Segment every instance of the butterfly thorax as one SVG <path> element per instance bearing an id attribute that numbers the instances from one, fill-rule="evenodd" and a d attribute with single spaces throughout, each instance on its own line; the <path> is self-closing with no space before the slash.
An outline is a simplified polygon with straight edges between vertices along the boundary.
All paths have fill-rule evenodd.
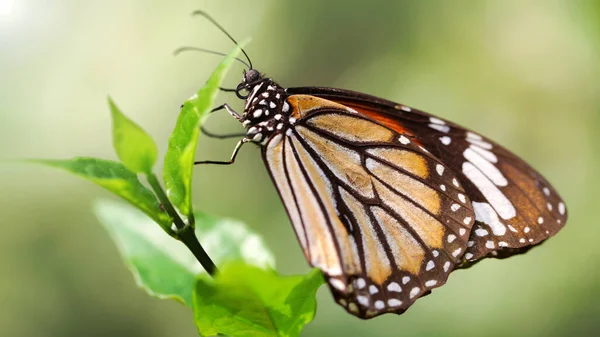
<path id="1" fill-rule="evenodd" d="M 264 145 L 274 134 L 284 132 L 295 122 L 295 118 L 291 117 L 290 105 L 286 101 L 288 95 L 284 89 L 269 78 L 264 78 L 250 89 L 245 105 L 241 120 L 243 126 L 247 128 L 247 133 L 246 138 L 250 141 Z"/>

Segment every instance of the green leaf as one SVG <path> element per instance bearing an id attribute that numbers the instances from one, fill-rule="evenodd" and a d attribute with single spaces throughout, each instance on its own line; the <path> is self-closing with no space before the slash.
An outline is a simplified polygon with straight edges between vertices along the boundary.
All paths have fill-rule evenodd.
<path id="1" fill-rule="evenodd" d="M 108 99 L 113 121 L 113 144 L 119 158 L 124 164 L 128 168 L 132 171 L 138 173 L 144 173 L 148 174 L 152 172 L 152 168 L 156 162 L 158 151 L 155 143 L 151 137 L 140 127 L 135 123 L 126 117 L 118 108 L 114 103 L 111 98 Z"/>
<path id="2" fill-rule="evenodd" d="M 152 225 L 151 220 L 139 211 L 125 204 L 108 201 L 98 201 L 94 207 L 96 215 L 112 236 L 123 258 L 136 279 L 137 284 L 153 296 L 161 298 L 172 298 L 192 307 L 192 294 L 196 276 L 205 272 L 189 250 L 180 242 L 171 238 L 157 227 Z M 251 232 L 240 222 L 212 217 L 198 212 L 195 233 L 213 261 L 218 265 L 228 261 L 240 259 L 263 268 L 273 267 L 274 261 L 272 253 L 267 249 L 259 236 Z"/>
<path id="3" fill-rule="evenodd" d="M 70 160 L 31 160 L 30 162 L 37 163 L 65 170 L 71 173 L 86 179 L 106 189 L 123 198 L 142 211 L 164 228 L 169 229 L 173 221 L 168 214 L 162 210 L 158 201 L 153 192 L 146 187 L 140 182 L 136 173 L 130 171 L 121 163 L 113 161 L 86 157 L 78 157 Z"/>
<path id="4" fill-rule="evenodd" d="M 197 94 L 185 102 L 179 116 L 174 130 L 169 139 L 168 148 L 165 159 L 163 176 L 168 197 L 181 213 L 190 216 L 192 211 L 192 198 L 191 187 L 193 163 L 202 119 L 207 116 L 213 106 L 222 81 L 226 73 L 241 50 L 237 46 L 219 65 L 212 74 L 205 86 L 200 89 Z M 246 42 L 240 44 L 241 48 Z"/>
<path id="5" fill-rule="evenodd" d="M 316 291 L 324 282 L 321 272 L 317 269 L 313 269 L 309 274 L 302 276 L 281 276 L 270 270 L 265 270 L 238 262 L 228 264 L 220 269 L 220 273 L 213 279 L 206 277 L 198 277 L 193 298 L 194 302 L 195 321 L 200 334 L 204 336 L 210 336 L 222 334 L 234 337 L 265 336 L 298 336 L 303 326 L 311 321 L 314 317 L 316 309 Z"/>

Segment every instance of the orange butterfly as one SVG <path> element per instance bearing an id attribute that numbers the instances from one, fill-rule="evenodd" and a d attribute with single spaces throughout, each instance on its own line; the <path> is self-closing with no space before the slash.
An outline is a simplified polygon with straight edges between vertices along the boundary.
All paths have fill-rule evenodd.
<path id="1" fill-rule="evenodd" d="M 252 63 L 244 51 L 249 64 L 242 81 L 233 92 L 245 101 L 244 112 L 239 114 L 226 104 L 214 110 L 225 109 L 248 129 L 234 150 L 231 160 L 226 162 L 204 161 L 196 163 L 231 164 L 242 145 L 251 141 L 261 146 L 263 159 L 288 213 L 307 260 L 313 266 L 322 270 L 337 302 L 352 314 L 362 318 L 370 318 L 387 312 L 402 313 L 420 297 L 443 285 L 452 269 L 466 267 L 485 257 L 503 258 L 524 252 L 558 232 L 565 224 L 567 217 L 565 205 L 553 187 L 537 172 L 522 160 L 501 146 L 480 135 L 455 124 L 410 107 L 353 91 L 318 87 L 284 88 L 252 68 Z M 234 41 L 214 20 L 202 12 L 197 12 L 210 20 Z"/>

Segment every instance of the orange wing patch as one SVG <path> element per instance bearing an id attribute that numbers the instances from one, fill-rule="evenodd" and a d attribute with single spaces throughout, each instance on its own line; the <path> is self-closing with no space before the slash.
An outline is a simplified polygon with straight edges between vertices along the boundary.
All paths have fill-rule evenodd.
<path id="1" fill-rule="evenodd" d="M 292 117 L 297 119 L 305 117 L 311 112 L 317 110 L 330 108 L 331 109 L 339 109 L 347 111 L 352 112 L 353 110 L 344 105 L 328 100 L 314 96 L 308 95 L 293 95 L 289 97 L 288 96 L 287 101 L 292 108 Z"/>
<path id="2" fill-rule="evenodd" d="M 358 274 L 361 270 L 356 245 L 353 237 L 350 236 L 347 230 L 340 220 L 333 202 L 331 186 L 330 182 L 325 178 L 315 162 L 297 140 L 293 140 L 294 148 L 298 154 L 302 164 L 305 168 L 312 185 L 315 187 L 317 194 L 321 196 L 324 210 L 331 223 L 340 252 L 341 257 L 343 262 L 344 272 L 350 274 Z"/>
<path id="3" fill-rule="evenodd" d="M 331 133 L 340 138 L 352 142 L 362 143 L 371 142 L 391 142 L 395 134 L 388 129 L 365 119 L 352 116 L 332 113 L 318 115 L 308 119 L 307 123 L 312 126 L 323 131 Z"/>
<path id="4" fill-rule="evenodd" d="M 387 205 L 391 208 L 408 223 L 408 224 L 422 239 L 430 248 L 442 248 L 442 240 L 445 234 L 444 227 L 440 222 L 433 217 L 414 205 L 404 198 L 399 196 L 390 189 L 376 180 L 374 184 L 379 194 Z"/>
<path id="5" fill-rule="evenodd" d="M 398 267 L 405 270 L 414 275 L 418 275 L 424 258 L 425 252 L 415 239 L 396 219 L 379 207 L 370 207 L 378 222 L 386 225 L 380 226 L 385 234 L 387 241 L 390 246 L 395 261 Z"/>
<path id="6" fill-rule="evenodd" d="M 326 273 L 330 275 L 338 275 L 342 274 L 342 268 L 340 259 L 335 247 L 334 239 L 332 234 L 327 227 L 327 223 L 326 216 L 321 209 L 318 201 L 320 198 L 312 193 L 310 183 L 304 176 L 301 170 L 301 165 L 297 162 L 290 144 L 287 140 L 284 144 L 285 162 L 291 186 L 294 192 L 299 208 L 301 217 L 304 224 L 307 237 L 308 251 L 311 264 L 321 269 Z"/>
<path id="7" fill-rule="evenodd" d="M 392 272 L 390 262 L 385 252 L 381 243 L 377 238 L 377 234 L 371 221 L 367 215 L 364 206 L 349 193 L 340 188 L 341 197 L 348 206 L 356 219 L 359 226 L 362 239 L 362 245 L 363 249 L 367 275 L 377 284 L 382 285 L 388 279 Z"/>
<path id="8" fill-rule="evenodd" d="M 354 187 L 357 192 L 366 197 L 372 198 L 374 195 L 370 175 L 361 164 L 360 155 L 356 152 L 331 141 L 318 135 L 304 127 L 298 126 L 296 130 L 319 154 L 321 158 L 339 179 Z"/>
<path id="9" fill-rule="evenodd" d="M 367 150 L 367 152 L 396 166 L 402 167 L 403 169 L 416 176 L 424 179 L 429 176 L 429 171 L 426 160 L 422 155 L 412 152 L 395 148 L 375 148 Z"/>
<path id="10" fill-rule="evenodd" d="M 339 101 L 348 105 L 342 105 L 348 109 L 352 109 L 357 112 L 364 115 L 397 132 L 400 134 L 406 135 L 410 137 L 414 137 L 414 134 L 404 127 L 398 120 L 383 114 L 380 111 L 370 107 L 357 104 L 356 102 L 344 102 L 342 98 Z"/>
<path id="11" fill-rule="evenodd" d="M 441 202 L 438 193 L 434 189 L 407 175 L 401 173 L 386 165 L 381 164 L 371 159 L 367 159 L 367 166 L 374 175 L 390 186 L 393 186 L 395 190 L 401 193 L 422 206 L 433 214 L 438 215 L 440 211 Z"/>

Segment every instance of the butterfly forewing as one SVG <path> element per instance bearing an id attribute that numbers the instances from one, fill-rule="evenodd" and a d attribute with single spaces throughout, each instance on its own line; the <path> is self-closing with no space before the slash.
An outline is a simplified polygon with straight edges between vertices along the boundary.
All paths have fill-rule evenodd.
<path id="1" fill-rule="evenodd" d="M 469 238 L 467 250 L 463 256 L 463 266 L 467 266 L 485 256 L 506 257 L 523 252 L 558 232 L 564 226 L 567 216 L 565 206 L 559 195 L 543 177 L 522 160 L 504 148 L 488 139 L 457 125 L 409 107 L 358 93 L 334 89 L 318 88 L 296 88 L 288 91 L 301 94 L 307 93 L 328 99 L 349 107 L 361 114 L 405 135 L 441 160 L 443 164 L 451 168 L 458 176 L 458 184 L 463 187 L 471 201 L 476 220 Z"/>
<path id="2" fill-rule="evenodd" d="M 310 264 L 322 269 L 338 302 L 350 312 L 360 317 L 370 317 L 387 312 L 403 312 L 420 296 L 445 283 L 448 275 L 464 254 L 475 216 L 470 200 L 453 170 L 403 134 L 340 104 L 308 95 L 293 95 L 287 99 L 292 108 L 292 115 L 299 120 L 292 130 L 272 137 L 263 149 L 263 157 L 294 226 L 296 233 Z"/>

